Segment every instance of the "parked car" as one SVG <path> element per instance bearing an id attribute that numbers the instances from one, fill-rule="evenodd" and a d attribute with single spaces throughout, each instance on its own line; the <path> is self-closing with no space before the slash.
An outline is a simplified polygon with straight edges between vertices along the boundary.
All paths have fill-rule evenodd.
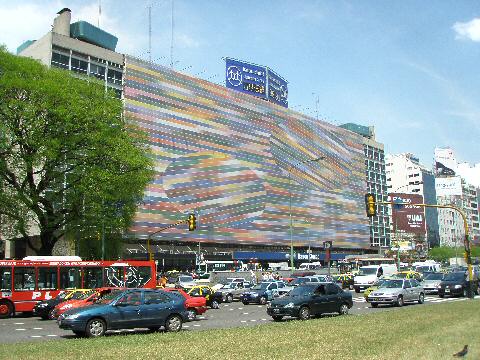
<path id="1" fill-rule="evenodd" d="M 203 297 L 195 297 L 191 296 L 182 289 L 166 288 L 161 290 L 169 292 L 176 294 L 178 294 L 185 299 L 185 305 L 187 309 L 188 316 L 188 320 L 191 321 L 195 320 L 197 315 L 203 315 L 207 310 L 206 299 Z"/>
<path id="2" fill-rule="evenodd" d="M 438 293 L 438 287 L 446 274 L 439 272 L 432 272 L 430 273 L 426 273 L 423 279 L 422 284 L 423 287 L 425 291 L 425 294 L 434 294 Z"/>
<path id="3" fill-rule="evenodd" d="M 417 302 L 421 305 L 424 301 L 424 289 L 418 281 L 414 279 L 388 279 L 379 288 L 371 293 L 370 294 L 367 299 L 370 303 L 372 307 L 376 307 L 380 304 L 387 304 L 401 306 L 408 302 Z"/>
<path id="4" fill-rule="evenodd" d="M 319 282 L 317 278 L 313 276 L 307 276 L 303 277 L 298 277 L 289 282 L 288 285 L 294 287 L 307 284 L 313 282 Z"/>
<path id="5" fill-rule="evenodd" d="M 258 284 L 253 287 L 248 291 L 244 292 L 241 296 L 241 300 L 244 305 L 252 303 L 257 303 L 263 305 L 272 300 L 279 295 L 278 289 L 279 285 L 277 281 L 271 281 L 269 282 L 262 282 Z"/>
<path id="6" fill-rule="evenodd" d="M 71 309 L 80 307 L 89 306 L 100 300 L 105 296 L 111 293 L 117 293 L 122 291 L 126 289 L 120 288 L 106 287 L 102 288 L 91 290 L 78 299 L 74 299 L 68 300 L 59 304 L 54 308 L 53 313 L 53 318 L 56 318 L 60 315 L 66 311 Z"/>
<path id="7" fill-rule="evenodd" d="M 70 300 L 78 299 L 83 296 L 84 293 L 92 291 L 89 289 L 75 289 L 73 290 L 69 290 L 61 292 L 54 298 L 48 300 L 42 301 L 36 304 L 33 309 L 33 314 L 40 317 L 45 320 L 50 319 L 55 319 L 53 314 L 55 306 L 65 301 Z"/>
<path id="8" fill-rule="evenodd" d="M 442 298 L 447 295 L 450 296 L 461 296 L 468 297 L 468 288 L 469 284 L 468 277 L 468 273 L 464 271 L 454 272 L 446 274 L 443 279 L 437 287 L 438 291 L 438 296 Z M 474 278 L 472 285 L 473 290 L 477 295 L 479 291 L 478 286 L 478 280 Z"/>
<path id="9" fill-rule="evenodd" d="M 175 287 L 178 288 L 186 289 L 187 288 L 191 288 L 197 285 L 192 276 L 190 275 L 179 275 L 175 282 Z"/>
<path id="10" fill-rule="evenodd" d="M 318 275 L 310 276 L 308 277 L 315 279 L 319 282 L 335 282 L 334 278 L 332 276 L 328 275 L 324 275 L 316 274 Z"/>
<path id="11" fill-rule="evenodd" d="M 204 297 L 206 300 L 206 305 L 213 309 L 218 309 L 221 302 L 223 298 L 222 293 L 216 291 L 209 286 L 205 285 L 198 285 L 188 289 L 187 293 L 193 297 Z"/>
<path id="12" fill-rule="evenodd" d="M 223 297 L 223 301 L 229 303 L 233 301 L 234 300 L 239 300 L 241 296 L 242 293 L 250 289 L 252 285 L 251 283 L 245 281 L 243 282 L 233 282 L 223 285 L 223 287 L 218 290 L 222 295 Z"/>
<path id="13" fill-rule="evenodd" d="M 289 316 L 298 318 L 304 320 L 308 319 L 312 316 L 328 313 L 338 312 L 340 314 L 347 314 L 349 309 L 353 306 L 352 295 L 350 292 L 343 291 L 339 286 L 333 283 L 311 283 L 296 287 L 285 297 L 273 300 L 267 307 L 267 312 L 275 321 L 279 321 L 285 316 Z"/>
<path id="14" fill-rule="evenodd" d="M 183 322 L 188 318 L 184 300 L 177 295 L 160 290 L 150 289 L 131 289 L 117 293 L 112 293 L 107 296 L 99 303 L 87 307 L 72 309 L 59 316 L 57 323 L 61 329 L 70 330 L 79 336 L 98 337 L 104 335 L 107 330 L 118 329 L 146 328 L 155 331 L 162 327 L 167 331 L 175 332 L 181 330 Z"/>

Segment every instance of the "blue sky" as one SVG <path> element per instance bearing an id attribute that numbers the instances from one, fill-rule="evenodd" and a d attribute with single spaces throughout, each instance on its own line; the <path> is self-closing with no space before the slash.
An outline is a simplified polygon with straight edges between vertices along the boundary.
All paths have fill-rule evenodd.
<path id="1" fill-rule="evenodd" d="M 268 66 L 289 81 L 289 102 L 291 108 L 310 115 L 319 117 L 335 124 L 350 122 L 375 126 L 377 140 L 384 143 L 387 153 L 413 152 L 427 166 L 432 165 L 434 147 L 451 146 L 460 162 L 480 163 L 478 140 L 480 136 L 480 72 L 478 66 L 480 51 L 480 3 L 475 1 L 354 1 L 272 0 L 266 1 L 174 0 L 173 52 L 171 52 L 171 0 L 157 1 L 101 0 L 100 26 L 119 37 L 118 51 L 148 59 L 148 4 L 152 4 L 152 58 L 158 63 L 169 65 L 172 54 L 175 69 L 224 85 L 224 57 L 232 57 Z M 48 31 L 57 11 L 64 7 L 72 9 L 72 20 L 87 20 L 97 25 L 99 1 L 20 1 L 0 0 L 0 41 L 13 51 L 25 40 L 38 38 Z"/>

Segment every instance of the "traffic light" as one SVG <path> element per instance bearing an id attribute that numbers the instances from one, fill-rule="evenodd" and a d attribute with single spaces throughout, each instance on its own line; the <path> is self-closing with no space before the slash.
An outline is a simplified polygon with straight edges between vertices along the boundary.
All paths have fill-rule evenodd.
<path id="1" fill-rule="evenodd" d="M 194 231 L 196 228 L 196 218 L 194 214 L 189 214 L 188 219 L 188 225 L 189 231 Z"/>
<path id="2" fill-rule="evenodd" d="M 369 193 L 365 195 L 365 199 L 366 211 L 368 217 L 371 217 L 376 216 L 376 202 L 375 195 L 370 193 Z"/>

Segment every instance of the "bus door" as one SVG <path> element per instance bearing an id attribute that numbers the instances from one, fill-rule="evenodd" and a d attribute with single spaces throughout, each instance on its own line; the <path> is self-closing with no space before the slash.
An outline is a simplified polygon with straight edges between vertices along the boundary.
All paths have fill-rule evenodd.
<path id="1" fill-rule="evenodd" d="M 41 293 L 36 291 L 36 272 L 34 266 L 15 266 L 13 274 L 13 285 L 12 300 L 15 302 L 15 311 L 31 311 L 36 302 L 41 300 Z"/>

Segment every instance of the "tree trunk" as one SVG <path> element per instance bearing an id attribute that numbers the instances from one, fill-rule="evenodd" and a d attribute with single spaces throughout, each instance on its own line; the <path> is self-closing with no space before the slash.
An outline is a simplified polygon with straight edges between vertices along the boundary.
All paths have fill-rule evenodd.
<path id="1" fill-rule="evenodd" d="M 52 231 L 43 231 L 40 233 L 40 237 L 41 245 L 39 250 L 38 248 L 37 255 L 49 256 L 52 255 L 53 248 L 58 239 L 54 236 Z"/>

